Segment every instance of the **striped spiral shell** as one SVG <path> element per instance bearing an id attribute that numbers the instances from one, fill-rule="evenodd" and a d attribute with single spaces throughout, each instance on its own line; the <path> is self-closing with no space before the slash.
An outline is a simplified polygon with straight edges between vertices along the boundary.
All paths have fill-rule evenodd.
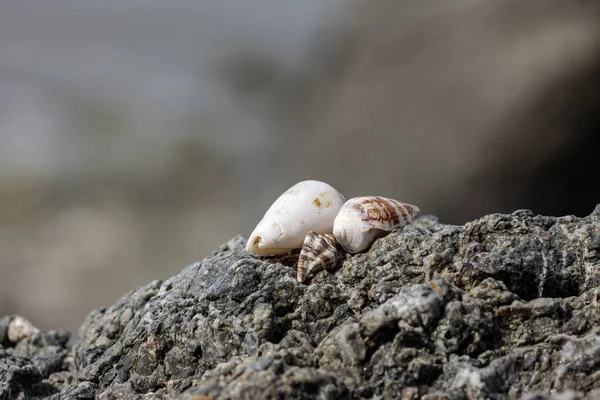
<path id="1" fill-rule="evenodd" d="M 309 232 L 304 239 L 304 243 L 298 259 L 298 282 L 303 283 L 310 272 L 316 272 L 325 269 L 331 269 L 335 268 L 336 261 L 338 252 L 335 246 L 336 241 L 331 233 L 321 234 L 314 232 Z"/>
<path id="2" fill-rule="evenodd" d="M 420 215 L 419 207 L 392 199 L 375 196 L 353 198 L 344 203 L 334 221 L 333 228 L 333 233 L 336 239 L 345 250 L 350 253 L 356 253 L 361 252 L 369 248 L 375 239 L 386 235 L 395 229 L 399 228 L 411 223 Z"/>
<path id="3" fill-rule="evenodd" d="M 297 270 L 297 281 L 302 284 L 311 272 L 315 272 L 324 269 L 331 269 L 335 268 L 336 261 L 338 252 L 336 246 L 336 240 L 332 234 L 321 234 L 311 231 L 306 235 L 298 261 Z"/>

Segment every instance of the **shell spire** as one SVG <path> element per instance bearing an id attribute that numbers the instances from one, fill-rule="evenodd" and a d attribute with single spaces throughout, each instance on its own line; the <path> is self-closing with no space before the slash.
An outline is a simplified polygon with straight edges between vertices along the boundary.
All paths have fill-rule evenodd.
<path id="1" fill-rule="evenodd" d="M 421 214 L 418 207 L 392 199 L 376 196 L 354 197 L 347 201 L 341 208 L 334 222 L 333 233 L 336 239 L 345 250 L 350 253 L 357 253 L 365 250 L 371 246 L 375 239 L 386 235 L 395 229 L 399 228 L 411 223 Z"/>
<path id="2" fill-rule="evenodd" d="M 335 268 L 338 251 L 336 247 L 336 240 L 332 234 L 321 234 L 311 231 L 306 235 L 302 249 L 298 260 L 297 271 L 297 279 L 299 283 L 303 283 L 311 272 L 315 272 L 324 269 L 329 270 Z"/>

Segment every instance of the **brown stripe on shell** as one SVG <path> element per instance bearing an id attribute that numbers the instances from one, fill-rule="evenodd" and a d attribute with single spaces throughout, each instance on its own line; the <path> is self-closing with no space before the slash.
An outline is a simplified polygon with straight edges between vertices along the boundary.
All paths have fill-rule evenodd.
<path id="1" fill-rule="evenodd" d="M 410 220 L 407 212 L 405 208 L 405 204 L 403 203 L 397 202 L 399 203 L 394 204 L 394 207 L 397 207 L 398 210 L 401 214 L 404 221 L 407 221 L 407 223 L 413 222 Z"/>
<path id="2" fill-rule="evenodd" d="M 417 206 L 410 204 L 406 203 L 402 203 L 402 204 L 408 212 L 410 220 L 410 222 L 414 221 L 416 219 L 420 216 L 420 210 Z"/>
<path id="3" fill-rule="evenodd" d="M 303 283 L 311 272 L 323 269 L 331 269 L 335 268 L 337 255 L 337 251 L 335 239 L 332 234 L 324 234 L 320 235 L 312 231 L 306 235 L 302 249 L 298 260 L 297 271 L 297 279 L 299 283 Z"/>
<path id="4" fill-rule="evenodd" d="M 355 207 L 362 211 L 363 217 L 361 218 L 365 221 L 383 223 L 388 223 L 396 224 L 398 220 L 398 216 L 388 202 L 383 198 L 372 196 L 374 197 L 365 197 L 360 200 Z"/>
<path id="5" fill-rule="evenodd" d="M 400 219 L 395 203 L 394 205 L 394 200 L 380 197 L 375 197 L 380 210 L 386 213 L 387 221 L 391 221 L 392 226 L 396 226 L 396 225 L 400 224 Z"/>
<path id="6" fill-rule="evenodd" d="M 376 196 L 361 197 L 352 207 L 361 214 L 363 221 L 375 224 L 374 228 L 382 229 L 388 231 L 404 226 L 413 222 L 419 214 L 419 209 L 415 206 L 392 199 Z"/>
<path id="7" fill-rule="evenodd" d="M 361 203 L 363 204 L 365 213 L 363 220 L 367 221 L 383 223 L 391 223 L 393 226 L 399 222 L 399 217 L 393 205 L 386 199 L 378 197 L 370 197 L 364 199 Z"/>
<path id="8" fill-rule="evenodd" d="M 398 209 L 401 214 L 402 214 L 403 222 L 400 223 L 400 226 L 403 226 L 412 223 L 416 218 L 419 215 L 418 208 L 409 204 L 401 202 L 396 202 L 395 205 Z M 413 208 L 417 210 L 417 213 L 413 212 Z"/>

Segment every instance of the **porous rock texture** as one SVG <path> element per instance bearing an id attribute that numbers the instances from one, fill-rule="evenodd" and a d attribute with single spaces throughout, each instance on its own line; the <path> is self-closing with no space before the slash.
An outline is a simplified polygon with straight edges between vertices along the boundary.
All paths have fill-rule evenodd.
<path id="1" fill-rule="evenodd" d="M 359 398 L 390 399 L 600 399 L 600 205 L 587 217 L 548 217 L 521 210 L 509 215 L 492 214 L 461 226 L 445 225 L 426 215 L 412 225 L 376 241 L 369 252 L 346 257 L 336 272 L 321 271 L 311 277 L 307 285 L 297 284 L 294 267 L 297 255 L 258 259 L 244 251 L 245 237 L 235 237 L 204 261 L 190 265 L 179 274 L 163 282 L 156 281 L 130 292 L 110 308 L 95 310 L 87 317 L 71 346 L 66 333 L 41 332 L 18 316 L 0 319 L 0 398 L 101 399 L 260 399 L 283 398 L 324 399 Z"/>

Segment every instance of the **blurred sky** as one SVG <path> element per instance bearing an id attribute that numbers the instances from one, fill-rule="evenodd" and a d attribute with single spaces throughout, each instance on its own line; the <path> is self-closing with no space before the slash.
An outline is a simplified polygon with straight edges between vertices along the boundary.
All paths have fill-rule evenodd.
<path id="1" fill-rule="evenodd" d="M 101 164 L 113 168 L 152 168 L 157 160 L 150 161 L 142 155 L 181 136 L 199 136 L 198 132 L 185 131 L 172 126 L 184 120 L 203 121 L 211 127 L 200 135 L 205 144 L 217 150 L 235 154 L 259 147 L 266 136 L 263 127 L 236 104 L 228 90 L 219 79 L 219 68 L 229 57 L 258 54 L 289 74 L 301 74 L 311 67 L 307 54 L 318 30 L 331 24 L 340 8 L 350 3 L 336 0 L 279 1 L 275 0 L 181 1 L 164 2 L 160 1 L 78 1 L 56 0 L 51 2 L 8 0 L 0 3 L 0 53 L 0 165 L 4 168 L 23 168 L 37 173 L 62 175 Z M 92 132 L 95 136 L 85 135 L 76 121 L 86 109 L 118 119 L 118 142 L 108 132 Z M 84 128 L 94 131 L 93 124 Z"/>

